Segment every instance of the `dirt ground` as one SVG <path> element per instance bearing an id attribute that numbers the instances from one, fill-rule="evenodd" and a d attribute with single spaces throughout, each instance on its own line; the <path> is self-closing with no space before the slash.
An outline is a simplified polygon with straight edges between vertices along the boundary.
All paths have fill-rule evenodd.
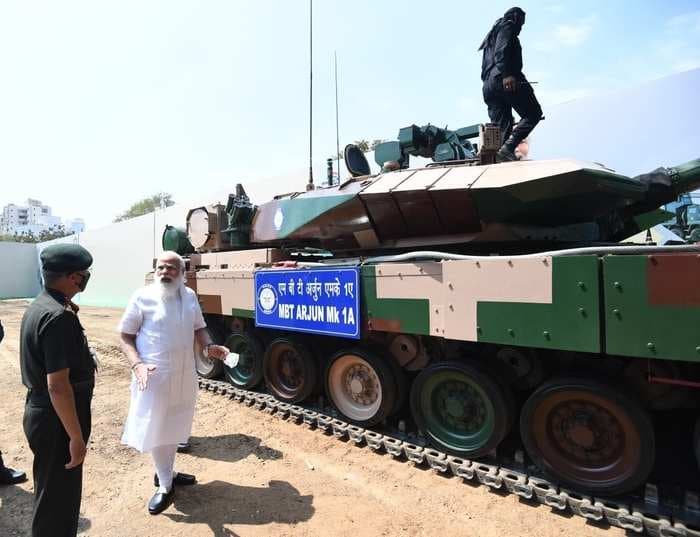
<path id="1" fill-rule="evenodd" d="M 84 307 L 79 312 L 90 342 L 102 360 L 93 403 L 93 427 L 85 468 L 80 535 L 112 537 L 140 536 L 188 536 L 386 535 L 503 536 L 518 535 L 619 537 L 623 530 L 591 526 L 582 518 L 555 514 L 547 507 L 522 503 L 514 496 L 500 496 L 483 487 L 461 483 L 458 478 L 445 478 L 351 444 L 345 443 L 205 392 L 200 394 L 193 432 L 192 453 L 178 455 L 175 468 L 198 476 L 198 485 L 177 489 L 174 504 L 158 517 L 149 515 L 145 506 L 153 492 L 151 459 L 121 445 L 119 441 L 128 406 L 129 372 L 118 348 L 118 336 L 115 329 L 121 310 Z M 0 348 L 0 363 L 5 373 L 0 376 L 0 448 L 8 465 L 26 470 L 31 480 L 18 486 L 0 487 L 0 536 L 28 536 L 32 504 L 31 455 L 21 427 L 25 390 L 21 384 L 18 357 L 18 333 L 26 301 L 0 301 L 0 316 L 7 334 Z"/>

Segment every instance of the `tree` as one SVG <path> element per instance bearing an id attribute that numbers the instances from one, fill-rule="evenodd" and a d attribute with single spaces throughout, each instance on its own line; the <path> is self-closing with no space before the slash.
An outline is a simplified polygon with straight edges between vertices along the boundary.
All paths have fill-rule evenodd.
<path id="1" fill-rule="evenodd" d="M 73 231 L 66 230 L 62 224 L 58 226 L 43 230 L 36 234 L 30 231 L 12 234 L 6 234 L 0 235 L 0 241 L 10 242 L 31 243 L 39 243 L 49 241 L 55 239 L 72 235 Z"/>
<path id="2" fill-rule="evenodd" d="M 352 143 L 359 148 L 363 153 L 368 152 L 370 149 L 370 143 L 368 140 L 362 139 L 361 140 L 357 140 Z"/>
<path id="3" fill-rule="evenodd" d="M 160 192 L 152 196 L 143 199 L 133 204 L 130 208 L 120 215 L 115 218 L 113 222 L 119 222 L 153 212 L 158 208 L 174 206 L 171 193 Z"/>
<path id="4" fill-rule="evenodd" d="M 375 139 L 371 142 L 370 146 L 370 150 L 373 151 L 375 150 L 378 145 L 386 141 L 382 139 Z"/>
<path id="5" fill-rule="evenodd" d="M 364 153 L 375 150 L 377 146 L 386 140 L 380 139 L 375 139 L 370 142 L 370 141 L 363 139 L 353 142 L 354 146 L 355 145 Z"/>

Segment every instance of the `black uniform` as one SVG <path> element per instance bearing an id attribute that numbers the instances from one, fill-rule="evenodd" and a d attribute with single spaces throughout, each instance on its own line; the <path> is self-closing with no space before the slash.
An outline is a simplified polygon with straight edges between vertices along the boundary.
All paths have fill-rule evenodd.
<path id="1" fill-rule="evenodd" d="M 0 485 L 21 483 L 26 480 L 26 473 L 12 469 L 5 466 L 2 456 L 2 452 L 0 450 Z M 0 343 L 4 338 L 4 328 L 0 320 Z"/>
<path id="2" fill-rule="evenodd" d="M 33 467 L 35 498 L 32 526 L 32 537 L 71 537 L 76 535 L 82 491 L 82 464 L 72 469 L 65 469 L 65 465 L 70 461 L 69 438 L 49 398 L 46 375 L 69 367 L 69 377 L 73 388 L 77 413 L 84 439 L 87 444 L 91 426 L 91 402 L 94 384 L 94 362 L 77 315 L 77 307 L 59 292 L 48 289 L 43 291 L 27 309 L 22 320 L 20 340 L 20 354 L 22 382 L 28 389 L 23 425 L 29 445 L 34 454 Z"/>
<path id="3" fill-rule="evenodd" d="M 483 50 L 481 78 L 483 82 L 483 97 L 488 109 L 489 118 L 501 129 L 502 142 L 511 153 L 521 141 L 528 136 L 542 117 L 542 110 L 529 83 L 522 72 L 522 49 L 518 37 L 526 14 L 519 8 L 512 8 L 506 12 L 503 18 L 498 19 L 482 43 L 479 50 Z M 508 92 L 503 89 L 503 78 L 513 76 L 516 80 L 516 90 Z M 518 113 L 521 118 L 514 130 L 512 109 Z"/>

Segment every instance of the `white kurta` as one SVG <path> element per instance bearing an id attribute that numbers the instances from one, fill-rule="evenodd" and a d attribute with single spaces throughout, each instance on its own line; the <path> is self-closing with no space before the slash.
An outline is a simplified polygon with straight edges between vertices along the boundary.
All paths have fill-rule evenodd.
<path id="1" fill-rule="evenodd" d="M 136 346 L 140 359 L 147 364 L 154 364 L 157 369 L 150 375 L 146 390 L 139 390 L 135 377 L 132 373 L 130 406 L 121 442 L 143 452 L 147 452 L 160 445 L 170 445 L 187 441 L 190 436 L 198 388 L 197 383 L 193 347 L 195 330 L 206 327 L 196 295 L 191 289 L 183 286 L 178 294 L 168 299 L 162 299 L 157 283 L 140 289 L 131 297 L 118 328 L 120 332 L 136 335 Z"/>

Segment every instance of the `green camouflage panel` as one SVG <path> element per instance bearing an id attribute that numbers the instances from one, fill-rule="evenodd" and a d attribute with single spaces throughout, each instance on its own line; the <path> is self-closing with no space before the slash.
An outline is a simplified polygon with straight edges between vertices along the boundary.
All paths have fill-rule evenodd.
<path id="1" fill-rule="evenodd" d="M 324 191 L 310 192 L 308 197 L 301 197 L 293 199 L 280 199 L 269 202 L 258 208 L 253 224 L 253 230 L 251 240 L 255 242 L 260 242 L 283 239 L 313 221 L 318 217 L 338 207 L 353 198 L 355 194 L 323 195 Z"/>
<path id="2" fill-rule="evenodd" d="M 603 259 L 606 349 L 609 354 L 700 362 L 700 257 L 696 254 L 672 254 L 622 256 L 607 256 Z"/>
<path id="3" fill-rule="evenodd" d="M 364 325 L 367 330 L 441 337 L 448 339 L 628 356 L 700 361 L 700 287 L 698 279 L 700 259 L 696 254 L 673 254 L 646 256 L 635 255 L 597 256 L 560 256 L 496 257 L 477 260 L 435 261 L 408 263 L 385 263 L 361 266 L 362 302 Z M 252 257 L 245 262 L 222 254 L 204 254 L 199 260 L 207 269 L 188 273 L 188 282 L 198 293 L 204 312 L 254 318 L 254 272 L 257 265 L 270 266 L 272 250 L 259 250 L 246 253 Z"/>
<path id="4" fill-rule="evenodd" d="M 362 280 L 365 310 L 368 327 L 374 330 L 430 335 L 465 341 L 476 341 L 600 353 L 599 274 L 597 256 L 559 257 L 519 257 L 498 257 L 476 261 L 468 260 L 416 263 L 388 263 L 363 267 Z"/>

